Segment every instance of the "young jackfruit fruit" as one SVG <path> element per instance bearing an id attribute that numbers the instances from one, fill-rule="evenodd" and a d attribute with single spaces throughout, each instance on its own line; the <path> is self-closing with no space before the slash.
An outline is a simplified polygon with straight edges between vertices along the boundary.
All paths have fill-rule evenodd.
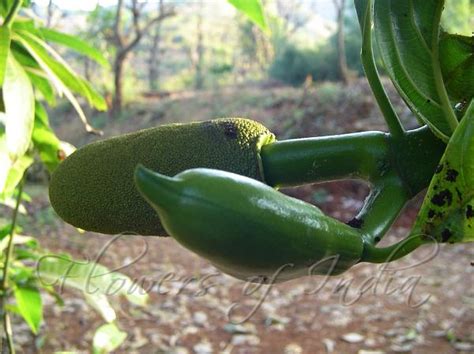
<path id="1" fill-rule="evenodd" d="M 260 157 L 260 147 L 274 141 L 275 137 L 266 127 L 254 121 L 240 118 L 226 118 L 194 123 L 164 125 L 96 142 L 79 149 L 61 163 L 51 177 L 49 193 L 52 206 L 63 220 L 81 229 L 108 234 L 127 233 L 145 235 L 166 235 L 158 217 L 152 208 L 139 194 L 134 185 L 133 178 L 135 168 L 139 163 L 161 174 L 171 176 L 188 169 L 202 167 L 224 170 L 259 180 L 264 181 Z"/>

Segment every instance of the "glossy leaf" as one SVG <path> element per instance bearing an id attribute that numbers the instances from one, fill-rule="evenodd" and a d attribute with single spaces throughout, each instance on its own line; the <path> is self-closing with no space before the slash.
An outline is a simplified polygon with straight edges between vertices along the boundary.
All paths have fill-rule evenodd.
<path id="1" fill-rule="evenodd" d="M 453 100 L 470 102 L 474 95 L 474 36 L 469 37 L 465 36 L 443 33 L 440 42 L 440 59 L 443 76 L 449 96 Z"/>
<path id="2" fill-rule="evenodd" d="M 2 0 L 4 1 L 0 1 L 0 16 L 4 17 L 8 14 L 9 10 L 11 7 L 14 1 L 15 0 Z"/>
<path id="3" fill-rule="evenodd" d="M 98 133 L 88 122 L 86 117 L 81 107 L 71 91 L 72 90 L 76 90 L 80 92 L 80 94 L 87 96 L 87 90 L 79 79 L 65 67 L 60 63 L 50 57 L 47 51 L 39 44 L 32 40 L 26 39 L 20 36 L 15 36 L 14 39 L 19 41 L 26 49 L 32 57 L 36 60 L 39 65 L 46 73 L 58 92 L 65 95 L 75 109 L 83 123 L 86 129 L 85 131 Z"/>
<path id="4" fill-rule="evenodd" d="M 111 272 L 105 267 L 96 263 L 76 261 L 56 256 L 45 256 L 39 260 L 37 270 L 38 277 L 40 281 L 49 285 L 53 285 L 70 287 L 88 293 L 100 293 L 106 295 L 123 295 L 131 302 L 137 305 L 142 306 L 146 304 L 148 297 L 145 290 L 133 283 L 131 279 L 121 273 Z"/>
<path id="5" fill-rule="evenodd" d="M 54 171 L 54 170 L 61 161 L 60 159 L 61 145 L 60 141 L 57 137 L 52 129 L 51 129 L 46 111 L 41 104 L 37 102 L 35 112 L 35 120 L 32 138 L 33 144 L 38 151 L 41 159 L 50 172 Z"/>
<path id="6" fill-rule="evenodd" d="M 84 297 L 89 305 L 99 313 L 104 320 L 108 323 L 112 322 L 116 319 L 116 315 L 115 311 L 110 304 L 110 303 L 105 295 L 100 293 L 84 293 Z"/>
<path id="7" fill-rule="evenodd" d="M 6 113 L 0 113 L 0 121 L 4 124 L 5 128 L 6 141 L 8 152 L 12 161 L 23 155 L 28 149 L 33 126 L 34 110 L 34 95 L 31 83 L 25 71 L 13 56 L 9 56 L 3 89 L 4 96 L 6 107 Z"/>
<path id="8" fill-rule="evenodd" d="M 75 36 L 73 36 L 50 29 L 46 28 L 41 28 L 40 31 L 44 39 L 66 46 L 72 49 L 77 52 L 86 56 L 95 61 L 102 66 L 106 68 L 110 66 L 107 60 L 100 51 Z"/>
<path id="9" fill-rule="evenodd" d="M 45 74 L 41 70 L 37 70 L 25 67 L 27 73 L 38 96 L 43 99 L 51 106 L 56 106 L 56 96 L 55 98 L 56 93 L 53 87 Z"/>
<path id="10" fill-rule="evenodd" d="M 38 33 L 38 29 L 34 20 L 30 18 L 17 15 L 12 25 L 12 30 L 14 31 L 21 30 L 25 30 L 32 33 Z"/>
<path id="11" fill-rule="evenodd" d="M 127 334 L 119 329 L 114 323 L 111 323 L 100 326 L 96 331 L 93 338 L 93 354 L 104 354 L 112 352 L 116 349 L 126 340 Z"/>
<path id="12" fill-rule="evenodd" d="M 11 224 L 7 224 L 5 225 L 1 225 L 0 228 L 0 241 L 3 241 L 7 235 L 9 235 L 11 231 Z"/>
<path id="13" fill-rule="evenodd" d="M 15 40 L 11 42 L 11 51 L 12 53 L 20 64 L 24 67 L 34 68 L 37 69 L 41 69 L 37 62 L 35 60 L 23 46 L 16 41 Z"/>
<path id="14" fill-rule="evenodd" d="M 7 174 L 3 189 L 0 193 L 0 202 L 7 201 L 13 194 L 17 185 L 18 185 L 22 178 L 26 170 L 26 169 L 30 167 L 34 160 L 32 156 L 27 153 L 19 158 L 12 164 L 7 172 Z"/>
<path id="15" fill-rule="evenodd" d="M 16 301 L 18 310 L 21 315 L 29 326 L 33 333 L 37 334 L 41 324 L 43 316 L 42 315 L 42 303 L 40 294 L 38 289 L 34 288 L 26 287 L 15 287 L 14 290 L 14 294 Z"/>
<path id="16" fill-rule="evenodd" d="M 411 234 L 422 234 L 441 242 L 447 242 L 452 243 L 474 241 L 474 101 L 473 101 L 451 139 L 432 180 Z"/>
<path id="17" fill-rule="evenodd" d="M 71 90 L 87 99 L 90 105 L 100 110 L 105 110 L 107 106 L 105 101 L 88 83 L 86 84 L 84 79 L 77 75 L 53 48 L 36 36 L 24 31 L 19 31 L 16 33 L 19 37 L 21 42 L 31 55 L 46 72 L 48 72 L 44 66 L 45 64 L 51 72 L 60 80 L 62 84 Z M 15 34 L 14 39 L 18 38 Z"/>
<path id="18" fill-rule="evenodd" d="M 7 58 L 9 54 L 10 42 L 10 31 L 8 27 L 5 27 L 1 26 L 0 29 L 0 88 L 3 86 L 4 78 L 6 70 L 7 64 Z"/>
<path id="19" fill-rule="evenodd" d="M 6 105 L 5 113 L 0 113 L 0 122 L 5 127 L 4 132 L 0 132 L 0 194 L 4 192 L 10 169 L 26 152 L 29 147 L 34 121 L 34 93 L 29 79 L 21 65 L 17 62 L 13 56 L 8 56 L 7 69 L 3 89 L 3 93 Z"/>
<path id="20" fill-rule="evenodd" d="M 229 3 L 233 5 L 236 9 L 244 14 L 253 22 L 260 27 L 263 31 L 268 32 L 269 29 L 265 19 L 263 8 L 262 4 L 260 0 L 228 0 Z"/>
<path id="21" fill-rule="evenodd" d="M 383 61 L 386 69 L 398 91 L 415 115 L 424 122 L 441 138 L 447 141 L 457 125 L 457 120 L 450 105 L 443 82 L 439 61 L 438 42 L 440 29 L 439 24 L 444 2 L 443 0 L 376 0 L 374 4 L 374 31 Z"/>
<path id="22" fill-rule="evenodd" d="M 21 235 L 15 234 L 15 236 L 13 240 L 13 244 L 18 245 L 27 244 L 33 246 L 37 245 L 37 240 L 30 236 Z M 4 252 L 8 245 L 8 238 L 2 238 L 2 232 L 0 232 L 0 252 Z M 8 234 L 10 231 L 10 227 L 8 227 Z"/>

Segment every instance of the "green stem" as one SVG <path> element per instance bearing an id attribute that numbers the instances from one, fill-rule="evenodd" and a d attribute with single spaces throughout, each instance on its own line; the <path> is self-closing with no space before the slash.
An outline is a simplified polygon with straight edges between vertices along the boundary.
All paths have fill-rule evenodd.
<path id="1" fill-rule="evenodd" d="M 448 97 L 447 91 L 444 82 L 440 65 L 439 54 L 439 36 L 440 26 L 435 27 L 435 32 L 432 37 L 433 59 L 433 63 L 434 77 L 436 89 L 440 99 L 445 118 L 453 134 L 459 123 L 457 119 Z M 444 6 L 444 1 L 439 3 L 439 7 L 440 7 L 436 13 L 437 18 L 433 19 L 437 23 L 441 22 L 440 21 L 442 10 Z"/>
<path id="2" fill-rule="evenodd" d="M 403 137 L 397 139 L 381 132 L 366 132 L 342 135 L 280 141 L 263 146 L 261 152 L 264 179 L 267 184 L 277 187 L 285 187 L 339 179 L 362 179 L 372 183 L 371 192 L 366 200 L 362 209 L 349 225 L 359 229 L 367 245 L 367 253 L 370 258 L 387 257 L 387 253 L 371 247 L 381 240 L 393 223 L 408 200 L 427 187 L 447 146 L 434 135 L 427 126 L 404 133 Z M 406 246 L 401 250 L 407 250 Z"/>
<path id="3" fill-rule="evenodd" d="M 427 243 L 421 235 L 414 235 L 408 237 L 397 243 L 388 247 L 378 248 L 373 245 L 369 243 L 365 243 L 364 251 L 362 256 L 360 262 L 383 263 L 394 261 L 399 259 L 409 254 L 422 245 Z"/>
<path id="4" fill-rule="evenodd" d="M 2 306 L 1 310 L 3 313 L 3 318 L 5 333 L 10 354 L 14 354 L 15 352 L 11 327 L 10 320 L 8 315 L 8 311 L 5 309 L 5 305 L 8 291 L 8 275 L 11 259 L 13 255 L 15 231 L 19 209 L 21 203 L 24 181 L 24 176 L 19 185 L 18 190 L 18 194 L 14 211 L 12 217 L 11 228 L 9 236 L 5 255 L 5 259 L 3 269 L 3 274 L 2 281 L 0 285 L 0 290 L 2 293 Z"/>
<path id="5" fill-rule="evenodd" d="M 408 193 L 409 198 L 413 197 L 428 186 L 443 154 L 446 148 L 446 144 L 434 135 L 427 125 L 414 130 L 407 131 L 405 135 L 402 139 L 390 139 L 390 165 L 393 167 Z"/>
<path id="6" fill-rule="evenodd" d="M 9 350 L 10 354 L 15 354 L 15 350 L 14 345 L 12 331 L 10 317 L 8 313 L 9 312 L 5 310 L 4 315 L 3 321 L 4 321 L 5 334 L 7 342 L 7 346 Z"/>
<path id="7" fill-rule="evenodd" d="M 381 82 L 379 73 L 377 69 L 373 52 L 372 34 L 372 30 L 371 28 L 373 20 L 372 7 L 372 1 L 369 0 L 366 7 L 362 31 L 363 35 L 363 40 L 361 54 L 361 58 L 363 67 L 368 81 L 378 105 L 380 108 L 390 131 L 391 135 L 396 139 L 404 135 L 405 131 L 391 103 Z"/>
<path id="8" fill-rule="evenodd" d="M 279 141 L 263 146 L 261 150 L 261 155 L 265 183 L 275 187 L 288 187 L 325 181 L 348 179 L 361 179 L 370 182 L 374 185 L 387 178 L 392 171 L 408 192 L 410 198 L 427 187 L 446 146 L 426 126 L 413 130 L 407 131 L 401 139 L 397 139 L 388 134 L 380 132 L 367 132 Z"/>
<path id="9" fill-rule="evenodd" d="M 398 177 L 392 172 L 375 185 L 365 202 L 363 207 L 359 213 L 350 224 L 355 223 L 360 226 L 360 230 L 364 236 L 366 242 L 373 245 L 378 243 L 382 239 L 398 216 L 400 212 L 410 198 L 405 188 Z"/>
<path id="10" fill-rule="evenodd" d="M 292 186 L 323 181 L 352 178 L 364 179 L 370 181 L 378 180 L 388 164 L 387 157 L 389 153 L 388 135 L 381 132 L 363 132 L 350 134 L 278 141 L 274 143 L 262 146 L 261 154 L 264 177 L 267 184 L 277 187 Z"/>
<path id="11" fill-rule="evenodd" d="M 15 0 L 11 8 L 4 21 L 3 26 L 10 28 L 22 4 L 22 0 Z"/>

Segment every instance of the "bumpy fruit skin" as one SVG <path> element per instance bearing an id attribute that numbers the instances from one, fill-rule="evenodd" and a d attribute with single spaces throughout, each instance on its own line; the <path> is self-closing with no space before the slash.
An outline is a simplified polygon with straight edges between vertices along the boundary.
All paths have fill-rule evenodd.
<path id="1" fill-rule="evenodd" d="M 137 164 L 142 164 L 155 171 L 168 176 L 173 176 L 185 170 L 200 167 L 219 169 L 243 175 L 258 180 L 264 181 L 260 157 L 260 147 L 274 141 L 275 137 L 267 128 L 257 122 L 241 118 L 226 118 L 202 122 L 166 125 L 139 131 L 90 144 L 78 150 L 61 163 L 52 176 L 49 193 L 52 206 L 62 219 L 75 226 L 85 230 L 108 234 L 127 233 L 145 235 L 167 235 L 153 209 L 139 194 L 133 183 L 134 170 Z"/>
<path id="2" fill-rule="evenodd" d="M 202 168 L 187 170 L 173 177 L 161 175 L 139 166 L 135 174 L 135 182 L 139 191 L 156 211 L 169 234 L 183 246 L 212 262 L 220 270 L 241 280 L 259 282 L 280 282 L 311 274 L 339 274 L 359 262 L 364 250 L 364 239 L 358 230 L 325 215 L 315 206 L 285 195 L 267 185 L 253 179 L 223 171 Z"/>

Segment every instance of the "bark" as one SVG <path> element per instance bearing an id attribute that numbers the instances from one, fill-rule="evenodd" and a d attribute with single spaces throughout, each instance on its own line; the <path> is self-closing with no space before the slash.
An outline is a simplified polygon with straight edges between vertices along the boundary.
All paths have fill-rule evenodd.
<path id="1" fill-rule="evenodd" d="M 202 18 L 203 5 L 202 0 L 199 2 L 199 6 L 196 31 L 197 31 L 196 59 L 195 70 L 195 90 L 199 90 L 203 88 L 203 84 L 204 82 L 202 68 L 203 70 L 203 58 L 204 52 L 203 41 Z"/>
<path id="2" fill-rule="evenodd" d="M 46 23 L 46 27 L 51 27 L 52 23 L 52 20 L 54 12 L 54 7 L 53 0 L 49 0 L 49 2 L 47 8 L 47 14 Z"/>
<path id="3" fill-rule="evenodd" d="M 123 105 L 123 71 L 126 55 L 123 51 L 121 55 L 117 55 L 115 58 L 113 67 L 114 73 L 114 94 L 112 104 L 112 108 L 111 112 L 114 117 L 118 117 L 121 113 Z"/>
<path id="4" fill-rule="evenodd" d="M 350 80 L 349 70 L 347 64 L 345 50 L 344 27 L 344 20 L 345 0 L 333 0 L 337 11 L 337 52 L 339 72 L 340 78 L 343 83 L 347 84 Z"/>
<path id="5" fill-rule="evenodd" d="M 143 24 L 143 20 L 142 5 L 138 4 L 138 0 L 132 0 L 132 5 L 130 10 L 132 14 L 133 35 L 128 36 L 123 33 L 122 22 L 124 7 L 124 0 L 118 0 L 115 20 L 114 25 L 114 36 L 113 41 L 116 48 L 116 53 L 113 61 L 114 79 L 114 94 L 111 111 L 112 116 L 120 116 L 123 106 L 123 75 L 127 59 L 132 50 L 135 49 L 142 39 L 150 30 L 153 26 L 161 22 L 166 18 L 175 15 L 174 9 L 160 13 Z"/>
<path id="6" fill-rule="evenodd" d="M 91 80 L 92 62 L 88 57 L 85 57 L 84 60 L 84 76 L 86 80 L 90 82 Z"/>
<path id="7" fill-rule="evenodd" d="M 156 25 L 154 34 L 152 40 L 152 45 L 151 49 L 148 64 L 149 70 L 149 90 L 153 92 L 159 89 L 160 68 L 161 60 L 160 56 L 161 38 L 161 21 Z M 163 13 L 163 0 L 159 0 L 159 14 Z"/>

